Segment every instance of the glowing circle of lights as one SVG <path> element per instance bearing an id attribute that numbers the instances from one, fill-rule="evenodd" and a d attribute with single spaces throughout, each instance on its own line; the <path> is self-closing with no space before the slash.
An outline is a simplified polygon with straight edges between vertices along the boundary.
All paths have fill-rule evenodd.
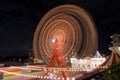
<path id="1" fill-rule="evenodd" d="M 39 59 L 41 58 L 40 55 L 48 63 L 52 56 L 52 46 L 56 38 L 57 38 L 58 42 L 59 42 L 58 45 L 61 44 L 62 44 L 60 47 L 64 56 L 70 57 L 74 55 L 78 55 L 78 58 L 83 58 L 87 56 L 91 56 L 91 55 L 95 54 L 95 53 L 97 49 L 97 36 L 96 31 L 94 27 L 95 26 L 93 21 L 89 14 L 83 9 L 80 7 L 73 5 L 61 5 L 63 6 L 59 6 L 55 8 L 54 8 L 47 13 L 41 20 L 37 26 L 34 37 L 33 43 L 33 47 L 35 58 Z"/>

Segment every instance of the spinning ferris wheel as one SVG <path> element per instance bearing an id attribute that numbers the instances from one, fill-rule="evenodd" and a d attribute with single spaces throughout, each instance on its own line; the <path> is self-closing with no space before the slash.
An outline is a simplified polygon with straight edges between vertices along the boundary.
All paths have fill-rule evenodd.
<path id="1" fill-rule="evenodd" d="M 97 35 L 94 23 L 91 17 L 83 8 L 73 5 L 61 5 L 63 6 L 59 6 L 55 8 L 54 8 L 47 13 L 46 14 L 41 20 L 38 24 L 35 32 L 33 44 L 33 47 L 35 58 L 40 59 L 40 56 L 48 63 L 52 57 L 52 50 L 53 44 L 56 38 L 59 42 L 58 44 L 60 49 L 62 46 L 62 52 L 64 57 L 70 57 L 74 55 L 79 55 L 76 57 L 81 58 L 85 58 L 83 57 L 94 55 L 97 50 Z M 73 54 L 72 55 L 72 50 L 75 53 Z M 61 57 L 60 55 L 59 59 Z"/>

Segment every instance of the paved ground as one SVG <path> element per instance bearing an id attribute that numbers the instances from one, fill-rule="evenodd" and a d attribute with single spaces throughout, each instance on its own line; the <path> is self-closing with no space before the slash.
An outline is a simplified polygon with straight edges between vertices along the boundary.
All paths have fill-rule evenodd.
<path id="1" fill-rule="evenodd" d="M 13 74 L 9 75 L 5 75 L 3 76 L 3 80 L 49 80 L 51 79 L 44 78 L 40 79 L 39 77 L 44 75 L 44 74 L 47 72 L 43 71 L 38 70 L 40 71 L 36 70 L 38 71 L 32 71 L 28 72 L 25 70 L 21 70 L 23 71 L 18 72 L 19 73 L 17 74 L 21 74 L 29 75 L 31 77 L 27 77 Z M 85 75 L 83 74 L 85 73 L 79 72 L 68 72 L 70 73 L 66 72 L 65 71 L 65 75 L 72 74 L 71 77 L 74 78 L 81 78 L 79 77 L 83 78 L 87 76 L 88 75 L 92 75 L 90 73 Z M 2 71 L 6 70 L 10 70 L 9 69 L 11 70 L 12 68 L 10 67 L 2 67 L 4 68 L 0 68 L 0 70 L 4 70 Z M 39 67 L 40 65 L 39 66 L 35 66 L 35 67 Z M 14 72 L 12 73 L 18 73 Z M 38 78 L 36 78 L 37 75 Z M 54 75 L 53 72 L 52 74 Z M 15 68 L 13 68 L 13 69 L 14 69 Z M 69 76 L 68 75 L 68 77 L 69 77 Z M 0 80 L 1 80 L 1 79 L 0 78 Z"/>

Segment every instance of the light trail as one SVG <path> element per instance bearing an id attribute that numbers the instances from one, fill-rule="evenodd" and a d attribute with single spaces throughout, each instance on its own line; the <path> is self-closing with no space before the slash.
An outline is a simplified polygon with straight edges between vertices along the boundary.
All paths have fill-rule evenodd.
<path id="1" fill-rule="evenodd" d="M 13 72 L 11 72 L 4 70 L 0 70 L 0 72 L 10 74 L 16 75 L 20 76 L 31 77 L 30 75 L 26 75 Z"/>
<path id="2" fill-rule="evenodd" d="M 54 38 L 57 38 L 60 43 L 62 43 L 62 57 L 60 54 L 59 59 L 64 56 L 65 57 L 70 57 L 74 55 L 78 55 L 78 58 L 83 58 L 87 56 L 89 56 L 89 57 L 95 54 L 97 50 L 97 46 L 98 42 L 97 38 L 97 34 L 94 23 L 92 20 L 91 16 L 85 10 L 80 7 L 73 5 L 61 5 L 63 6 L 59 6 L 49 11 L 41 20 L 38 24 L 34 35 L 33 45 L 33 49 L 34 53 L 36 59 L 41 59 L 41 56 L 48 64 L 52 56 L 52 45 L 54 41 Z M 53 40 L 53 42 L 51 41 L 52 40 Z M 73 51 L 73 55 L 72 53 Z"/>

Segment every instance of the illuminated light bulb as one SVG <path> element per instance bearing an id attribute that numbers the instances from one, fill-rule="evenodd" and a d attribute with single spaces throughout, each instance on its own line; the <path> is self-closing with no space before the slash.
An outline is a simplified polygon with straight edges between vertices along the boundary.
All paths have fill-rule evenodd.
<path id="1" fill-rule="evenodd" d="M 105 68 L 105 66 L 102 66 L 102 68 Z"/>
<path id="2" fill-rule="evenodd" d="M 72 71 L 74 72 L 74 68 Z"/>
<path id="3" fill-rule="evenodd" d="M 66 71 L 69 72 L 69 70 Z"/>
<path id="4" fill-rule="evenodd" d="M 44 78 L 47 78 L 47 76 L 44 76 Z"/>
<path id="5" fill-rule="evenodd" d="M 36 78 L 39 76 L 35 75 L 35 79 Z"/>
<path id="6" fill-rule="evenodd" d="M 72 79 L 73 80 L 75 80 L 74 76 Z"/>
<path id="7" fill-rule="evenodd" d="M 56 77 L 54 77 L 54 80 L 56 80 Z"/>
<path id="8" fill-rule="evenodd" d="M 46 78 L 49 79 L 49 76 Z"/>
<path id="9" fill-rule="evenodd" d="M 120 47 L 118 47 L 118 51 L 120 51 Z"/>
<path id="10" fill-rule="evenodd" d="M 60 80 L 60 77 L 58 77 L 58 80 Z"/>
<path id="11" fill-rule="evenodd" d="M 39 76 L 35 76 L 38 78 L 39 78 Z"/>
<path id="12" fill-rule="evenodd" d="M 69 72 L 70 70 L 71 69 L 66 70 Z"/>
<path id="13" fill-rule="evenodd" d="M 108 66 L 105 67 L 108 68 Z"/>
<path id="14" fill-rule="evenodd" d="M 74 71 L 76 72 L 76 68 Z"/>
<path id="15" fill-rule="evenodd" d="M 35 74 L 33 77 L 35 78 Z"/>
<path id="16" fill-rule="evenodd" d="M 106 68 L 106 66 L 103 67 Z"/>
<path id="17" fill-rule="evenodd" d="M 40 78 L 41 78 L 41 76 L 37 76 Z"/>
<path id="18" fill-rule="evenodd" d="M 69 76 L 68 78 L 67 76 L 67 80 L 70 80 Z"/>
<path id="19" fill-rule="evenodd" d="M 40 77 L 43 78 L 43 76 Z"/>
<path id="20" fill-rule="evenodd" d="M 30 76 L 33 77 L 35 76 Z"/>
<path id="21" fill-rule="evenodd" d="M 50 77 L 50 80 L 52 80 L 52 77 Z"/>
<path id="22" fill-rule="evenodd" d="M 35 78 L 38 78 L 37 74 L 36 76 L 35 74 Z"/>
<path id="23" fill-rule="evenodd" d="M 73 71 L 73 69 L 70 70 Z"/>
<path id="24" fill-rule="evenodd" d="M 38 76 L 35 77 L 38 78 Z"/>
<path id="25" fill-rule="evenodd" d="M 81 69 L 78 70 L 81 71 Z"/>

